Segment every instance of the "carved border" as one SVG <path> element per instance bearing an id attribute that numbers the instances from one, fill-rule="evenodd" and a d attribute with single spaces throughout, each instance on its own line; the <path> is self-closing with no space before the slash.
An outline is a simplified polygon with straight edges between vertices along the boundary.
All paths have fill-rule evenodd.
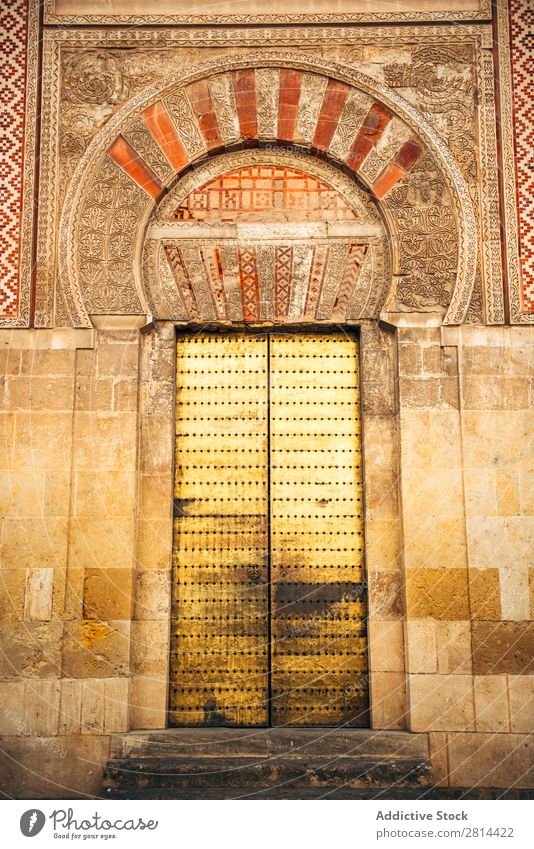
<path id="1" fill-rule="evenodd" d="M 492 48 L 492 32 L 488 24 L 477 23 L 463 25 L 460 30 L 457 25 L 396 26 L 362 27 L 330 27 L 326 28 L 302 27 L 287 29 L 263 28 L 219 29 L 186 29 L 182 28 L 146 30 L 138 29 L 90 29 L 86 30 L 66 29 L 50 29 L 45 32 L 45 39 L 69 47 L 125 47 L 133 45 L 147 47 L 193 47 L 238 49 L 251 46 L 265 48 L 276 47 L 299 47 L 352 46 L 356 43 L 377 44 L 410 43 L 424 38 L 428 43 L 442 44 L 445 38 L 457 40 L 460 32 L 463 38 L 480 38 L 482 47 Z"/>
<path id="2" fill-rule="evenodd" d="M 497 32 L 498 36 L 500 111 L 500 134 L 502 158 L 502 178 L 504 221 L 504 237 L 511 324 L 534 324 L 534 313 L 523 312 L 522 297 L 522 284 L 519 247 L 519 229 L 517 187 L 516 181 L 512 71 L 508 0 L 497 0 Z"/>
<path id="3" fill-rule="evenodd" d="M 66 25 L 109 24 L 137 25 L 214 24 L 246 25 L 255 24 L 298 24 L 367 23 L 475 21 L 492 19 L 492 0 L 479 0 L 479 8 L 474 10 L 442 11 L 369 12 L 309 14 L 305 13 L 291 14 L 270 13 L 261 15 L 245 14 L 238 15 L 226 14 L 219 15 L 213 14 L 133 15 L 86 15 L 56 14 L 56 0 L 44 0 L 44 24 Z"/>
<path id="4" fill-rule="evenodd" d="M 492 51 L 488 48 L 479 51 L 477 58 L 477 82 L 480 101 L 478 110 L 480 142 L 480 195 L 481 254 L 483 273 L 483 286 L 485 317 L 485 323 L 489 325 L 499 325 L 505 322 L 501 237 L 500 226 L 497 124 L 495 105 L 495 75 Z"/>
<path id="5" fill-rule="evenodd" d="M 39 78 L 39 13 L 38 4 L 28 2 L 28 28 L 24 132 L 22 197 L 20 227 L 19 290 L 19 307 L 17 317 L 0 318 L 0 328 L 30 327 L 31 293 L 32 287 L 34 235 L 34 206 L 36 167 L 37 113 Z"/>

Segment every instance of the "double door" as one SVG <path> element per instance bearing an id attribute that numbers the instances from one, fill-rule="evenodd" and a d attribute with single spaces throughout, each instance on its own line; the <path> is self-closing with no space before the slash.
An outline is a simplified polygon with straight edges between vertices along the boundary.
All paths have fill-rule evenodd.
<path id="1" fill-rule="evenodd" d="M 368 699 L 358 341 L 342 333 L 306 334 L 204 333 L 180 335 L 177 344 L 176 446 L 171 641 L 170 724 L 184 726 L 310 726 L 367 725 Z"/>

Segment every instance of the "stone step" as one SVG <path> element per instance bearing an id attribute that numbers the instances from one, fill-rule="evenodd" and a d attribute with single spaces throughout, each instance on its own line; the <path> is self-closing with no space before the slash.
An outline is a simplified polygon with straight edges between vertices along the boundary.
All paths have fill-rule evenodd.
<path id="1" fill-rule="evenodd" d="M 495 788 L 456 788 L 422 787 L 406 788 L 401 790 L 384 788 L 357 788 L 353 787 L 328 789 L 321 788 L 295 789 L 290 787 L 259 789 L 251 788 L 207 788 L 182 790 L 174 788 L 160 789 L 146 788 L 133 793 L 131 789 L 109 789 L 101 794 L 101 798 L 121 800 L 137 799 L 142 800 L 262 800 L 408 800 L 498 800 L 502 799 L 523 800 L 534 800 L 534 790 L 506 790 Z"/>
<path id="2" fill-rule="evenodd" d="M 114 758 L 105 767 L 102 796 L 109 798 L 116 791 L 136 793 L 147 790 L 162 790 L 171 793 L 221 788 L 252 788 L 257 791 L 274 788 L 311 789 L 347 787 L 372 788 L 386 787 L 399 789 L 428 786 L 432 783 L 429 760 L 397 757 L 385 758 L 348 757 L 338 756 L 304 758 L 282 755 L 258 760 L 250 757 L 224 758 L 180 758 L 167 756 Z"/>
<path id="3" fill-rule="evenodd" d="M 196 728 L 177 728 L 159 731 L 135 732 L 112 735 L 111 757 L 152 757 L 157 756 L 206 758 L 270 758 L 287 754 L 294 758 L 327 757 L 376 757 L 424 759 L 428 758 L 428 738 L 426 734 L 410 734 L 405 732 L 375 731 L 367 729 L 307 728 L 249 728 L 243 729 L 221 728 L 206 729 Z"/>

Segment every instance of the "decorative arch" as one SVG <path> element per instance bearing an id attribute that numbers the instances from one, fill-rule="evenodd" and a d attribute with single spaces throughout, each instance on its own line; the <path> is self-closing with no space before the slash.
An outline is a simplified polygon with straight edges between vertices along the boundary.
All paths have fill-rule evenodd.
<path id="1" fill-rule="evenodd" d="M 279 150 L 331 165 L 365 187 L 374 198 L 389 229 L 393 263 L 392 291 L 389 300 L 399 311 L 435 311 L 446 324 L 461 324 L 466 314 L 475 279 L 477 246 L 474 216 L 466 184 L 446 146 L 417 110 L 394 92 L 364 74 L 332 63 L 279 54 L 262 54 L 248 59 L 217 60 L 193 69 L 187 79 L 175 78 L 145 90 L 114 116 L 91 143 L 74 174 L 66 198 L 60 226 L 60 277 L 64 297 L 74 324 L 88 326 L 91 313 L 150 311 L 142 274 L 142 258 L 147 226 L 160 204 L 177 183 L 202 164 L 224 154 L 246 149 Z"/>

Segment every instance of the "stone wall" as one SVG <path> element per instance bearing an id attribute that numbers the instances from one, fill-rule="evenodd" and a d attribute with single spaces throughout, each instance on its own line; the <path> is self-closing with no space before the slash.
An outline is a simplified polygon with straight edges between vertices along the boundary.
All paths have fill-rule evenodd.
<path id="1" fill-rule="evenodd" d="M 325 240 L 336 237 L 320 204 L 334 186 L 337 225 L 348 228 L 359 202 L 388 228 L 392 270 L 384 250 L 370 273 L 349 275 L 354 286 L 369 287 L 343 319 L 361 332 L 371 710 L 373 728 L 429 733 L 435 781 L 445 786 L 533 787 L 534 709 L 534 451 L 534 328 L 519 326 L 532 322 L 532 203 L 528 192 L 529 18 L 526 0 L 513 0 L 510 38 L 507 0 L 498 0 L 493 14 L 486 1 L 403 3 L 369 14 L 347 0 L 343 22 L 377 25 L 312 28 L 302 13 L 290 27 L 268 29 L 250 4 L 256 28 L 196 29 L 183 17 L 149 18 L 108 22 L 98 1 L 82 16 L 78 0 L 47 0 L 40 71 L 37 4 L 8 0 L 3 18 L 7 86 L 2 97 L 10 118 L 0 291 L 0 727 L 4 789 L 12 795 L 61 797 L 96 793 L 113 732 L 166 727 L 172 522 L 175 325 L 207 317 L 185 309 L 172 274 L 161 275 L 159 298 L 178 311 L 156 312 L 147 280 L 154 281 L 156 251 L 143 257 L 141 244 L 176 224 L 218 228 L 218 212 L 201 213 L 209 192 L 227 191 L 241 168 L 265 158 L 273 191 L 268 210 L 240 184 L 238 220 L 270 216 L 269 223 L 320 224 Z M 307 192 L 275 199 L 280 168 L 286 176 L 308 174 Z M 519 182 L 515 182 L 512 83 L 516 99 L 515 137 Z M 43 73 L 41 127 L 37 127 L 39 73 Z M 236 312 L 216 312 L 220 324 L 244 318 Z M 35 196 L 36 132 L 40 137 L 38 192 Z M 79 271 L 84 287 L 70 285 Z M 249 320 L 270 318 L 258 309 Z"/>
<path id="2" fill-rule="evenodd" d="M 57 797 L 76 791 L 95 792 L 101 763 L 107 758 L 110 732 L 128 729 L 134 559 L 134 536 L 137 469 L 137 403 L 138 333 L 111 329 L 99 331 L 1 331 L 0 336 L 2 399 L 1 450 L 2 502 L 0 612 L 2 623 L 0 730 L 3 736 L 3 785 L 16 795 L 48 794 Z"/>
<path id="3" fill-rule="evenodd" d="M 0 726 L 5 774 L 14 795 L 65 795 L 96 790 L 112 731 L 165 727 L 168 671 L 175 331 L 171 322 L 141 333 L 118 318 L 103 318 L 95 331 L 4 331 L 0 338 L 4 400 L 0 432 L 2 473 L 1 694 Z M 435 779 L 446 786 L 532 786 L 532 728 L 534 716 L 534 643 L 531 544 L 534 519 L 532 453 L 534 330 L 514 328 L 406 328 L 393 333 L 370 322 L 361 328 L 372 727 L 430 733 Z"/>
<path id="4" fill-rule="evenodd" d="M 527 736 L 534 718 L 534 632 L 531 602 L 533 518 L 532 473 L 534 408 L 533 373 L 534 336 L 531 329 L 462 328 L 448 331 L 410 330 L 399 333 L 402 492 L 406 602 L 406 645 L 411 730 L 430 732 L 436 779 L 453 786 L 490 785 L 528 787 L 532 781 L 532 737 Z"/>

